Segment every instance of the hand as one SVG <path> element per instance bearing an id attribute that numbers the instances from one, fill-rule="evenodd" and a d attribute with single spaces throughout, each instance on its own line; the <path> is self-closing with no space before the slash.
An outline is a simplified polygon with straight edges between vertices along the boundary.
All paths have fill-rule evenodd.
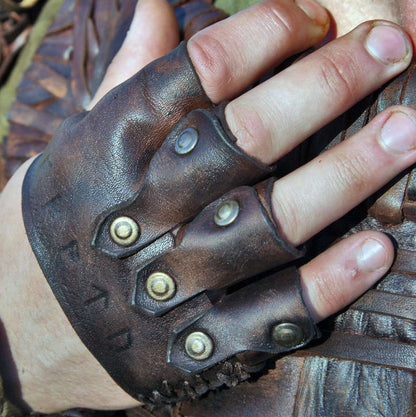
<path id="1" fill-rule="evenodd" d="M 8 256 L 3 264 L 5 271 L 2 284 L 8 301 L 0 306 L 0 316 L 5 326 L 21 382 L 24 399 L 37 410 L 48 411 L 75 406 L 86 406 L 92 408 L 130 407 L 136 403 L 117 387 L 79 341 L 53 297 L 23 236 L 22 220 L 17 217 L 19 202 L 18 192 L 26 166 L 11 182 L 2 196 L 2 218 L 16 220 L 14 236 L 2 236 L 2 254 L 14 253 L 13 246 L 19 249 L 17 262 Z M 337 40 L 265 83 L 232 101 L 226 108 L 227 122 L 238 140 L 237 144 L 250 155 L 265 163 L 271 163 L 371 91 L 405 68 L 410 59 L 410 46 L 402 47 L 389 26 L 389 39 L 384 44 L 392 47 L 391 51 L 401 50 L 406 57 L 391 56 L 389 65 L 373 57 L 374 47 L 362 47 L 372 26 L 367 23 L 345 38 Z M 347 211 L 403 169 L 415 161 L 413 121 L 413 111 L 404 108 L 388 109 L 380 115 L 360 133 L 345 143 L 277 182 L 273 196 L 273 208 L 285 237 L 290 243 L 298 245 Z M 261 74 L 279 63 L 282 59 L 319 41 L 325 33 L 327 18 L 322 14 L 321 24 L 316 25 L 291 2 L 267 1 L 195 36 L 188 46 L 189 53 L 209 98 L 215 102 L 236 96 Z M 301 275 L 305 298 L 316 320 L 322 319 L 350 302 L 385 273 L 392 261 L 393 249 L 387 238 L 377 233 L 366 232 L 344 240 L 302 268 Z M 46 322 L 58 329 L 46 343 L 46 335 L 38 336 L 39 322 L 53 316 L 55 322 Z M 18 318 L 6 304 L 22 299 L 22 292 L 32 296 Z M 46 344 L 48 348 L 48 363 L 34 353 Z M 39 317 L 34 317 L 30 302 L 43 304 Z M 54 396 L 42 391 L 46 380 L 54 387 Z M 398 138 L 383 139 L 383 132 L 400 133 Z M 59 361 L 61 382 L 56 380 L 54 371 Z M 395 119 L 392 114 L 399 117 L 399 128 L 389 126 Z M 285 114 L 284 123 L 280 124 L 276 114 Z M 405 146 L 398 150 L 395 145 L 400 138 Z M 26 338 L 32 342 L 30 348 L 21 342 Z M 79 392 L 86 384 L 88 388 L 85 396 Z M 7 279 L 14 279 L 13 285 L 4 285 Z M 319 109 L 313 108 L 316 102 L 324 103 Z M 256 37 L 256 30 L 260 27 L 265 29 Z M 383 36 L 378 25 L 374 31 Z M 304 115 L 300 124 L 298 114 Z M 33 299 L 33 292 L 40 297 Z M 28 324 L 29 332 L 23 327 Z M 323 192 L 327 197 L 322 201 Z"/>

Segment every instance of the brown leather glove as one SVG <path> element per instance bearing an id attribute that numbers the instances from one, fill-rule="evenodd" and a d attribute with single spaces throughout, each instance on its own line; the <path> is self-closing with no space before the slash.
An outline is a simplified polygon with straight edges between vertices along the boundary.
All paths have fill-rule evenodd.
<path id="1" fill-rule="evenodd" d="M 247 285 L 245 280 L 298 258 L 301 252 L 287 244 L 280 236 L 270 206 L 271 179 L 252 186 L 272 173 L 272 168 L 259 164 L 237 148 L 224 120 L 222 106 L 214 107 L 204 93 L 183 44 L 167 56 L 152 63 L 127 82 L 112 91 L 91 111 L 73 116 L 64 122 L 45 151 L 30 167 L 23 186 L 23 213 L 28 236 L 39 263 L 66 315 L 85 344 L 120 386 L 137 399 L 150 402 L 173 402 L 197 396 L 224 383 L 232 385 L 248 377 L 249 370 L 234 355 L 248 351 L 279 353 L 303 346 L 315 336 L 317 331 L 303 302 L 296 270 L 292 269 L 260 279 Z"/>

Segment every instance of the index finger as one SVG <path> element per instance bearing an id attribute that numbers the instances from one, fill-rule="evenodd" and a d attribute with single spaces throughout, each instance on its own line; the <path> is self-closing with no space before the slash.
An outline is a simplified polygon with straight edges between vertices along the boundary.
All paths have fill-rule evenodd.
<path id="1" fill-rule="evenodd" d="M 205 91 L 209 98 L 215 103 L 232 98 L 256 81 L 265 73 L 275 67 L 285 59 L 312 46 L 322 40 L 329 27 L 329 17 L 325 10 L 312 0 L 266 0 L 242 11 L 197 33 L 188 43 L 188 52 Z"/>

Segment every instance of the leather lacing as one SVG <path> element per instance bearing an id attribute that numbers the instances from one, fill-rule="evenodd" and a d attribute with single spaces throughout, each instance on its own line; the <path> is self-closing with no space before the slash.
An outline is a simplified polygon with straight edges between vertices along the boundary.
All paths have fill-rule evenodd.
<path id="1" fill-rule="evenodd" d="M 161 389 L 153 391 L 151 396 L 138 395 L 138 400 L 146 404 L 146 407 L 152 412 L 161 405 L 170 404 L 175 404 L 179 402 L 193 400 L 198 398 L 209 391 L 214 390 L 224 385 L 229 388 L 233 387 L 246 380 L 250 377 L 250 373 L 246 369 L 242 363 L 234 359 L 222 362 L 213 368 L 203 373 L 192 378 L 192 382 L 185 380 L 178 386 L 173 387 L 168 381 L 163 381 Z"/>

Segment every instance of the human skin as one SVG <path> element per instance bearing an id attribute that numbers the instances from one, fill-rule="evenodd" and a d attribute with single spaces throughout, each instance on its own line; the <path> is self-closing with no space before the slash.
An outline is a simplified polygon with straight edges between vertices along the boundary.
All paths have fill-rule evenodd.
<path id="1" fill-rule="evenodd" d="M 367 94 L 406 68 L 411 58 L 411 45 L 393 26 L 380 23 L 364 24 L 351 33 L 329 44 L 260 86 L 241 95 L 248 85 L 287 57 L 321 41 L 327 31 L 329 20 L 325 12 L 308 0 L 300 2 L 301 9 L 291 0 L 267 0 L 196 35 L 188 44 L 188 51 L 204 88 L 213 102 L 231 100 L 226 109 L 226 117 L 240 147 L 263 163 L 272 163 Z M 39 267 L 26 238 L 20 210 L 20 188 L 29 160 L 12 179 L 0 197 L 0 220 L 4 226 L 0 232 L 0 318 L 5 330 L 21 386 L 22 399 L 36 411 L 51 412 L 74 407 L 109 409 L 133 407 L 138 403 L 117 386 L 78 338 L 54 297 Z M 273 209 L 282 232 L 293 245 L 301 244 L 349 210 L 407 167 L 416 162 L 416 113 L 410 108 L 395 107 L 380 114 L 358 134 L 310 163 L 277 181 L 273 195 Z M 372 285 L 388 270 L 393 258 L 393 248 L 388 238 L 377 232 L 367 231 L 343 240 L 300 269 L 304 296 L 317 322 L 351 302 Z M 142 0 L 123 48 L 112 64 L 92 106 L 107 91 L 133 74 L 147 63 L 175 47 L 177 38 L 173 15 L 165 0 Z M 322 0 L 336 21 L 338 35 L 346 33 L 358 23 L 369 18 L 383 18 L 399 22 L 402 10 L 412 11 L 412 1 L 395 2 L 379 0 L 377 10 L 366 0 L 345 2 Z M 376 46 L 381 44 L 385 56 L 375 57 Z M 138 39 L 143 40 L 139 52 L 135 47 Z M 314 112 L 316 100 L 324 104 Z M 312 19 L 304 12 L 316 12 Z"/>
<path id="2" fill-rule="evenodd" d="M 317 0 L 320 4 L 328 10 L 336 23 L 335 28 L 335 35 L 339 37 L 347 33 L 359 24 L 368 20 L 383 19 L 396 22 L 403 25 L 404 5 L 408 7 L 414 1 L 404 0 L 383 0 L 379 1 L 363 0 Z M 411 33 L 410 28 L 406 27 L 407 31 Z"/>

